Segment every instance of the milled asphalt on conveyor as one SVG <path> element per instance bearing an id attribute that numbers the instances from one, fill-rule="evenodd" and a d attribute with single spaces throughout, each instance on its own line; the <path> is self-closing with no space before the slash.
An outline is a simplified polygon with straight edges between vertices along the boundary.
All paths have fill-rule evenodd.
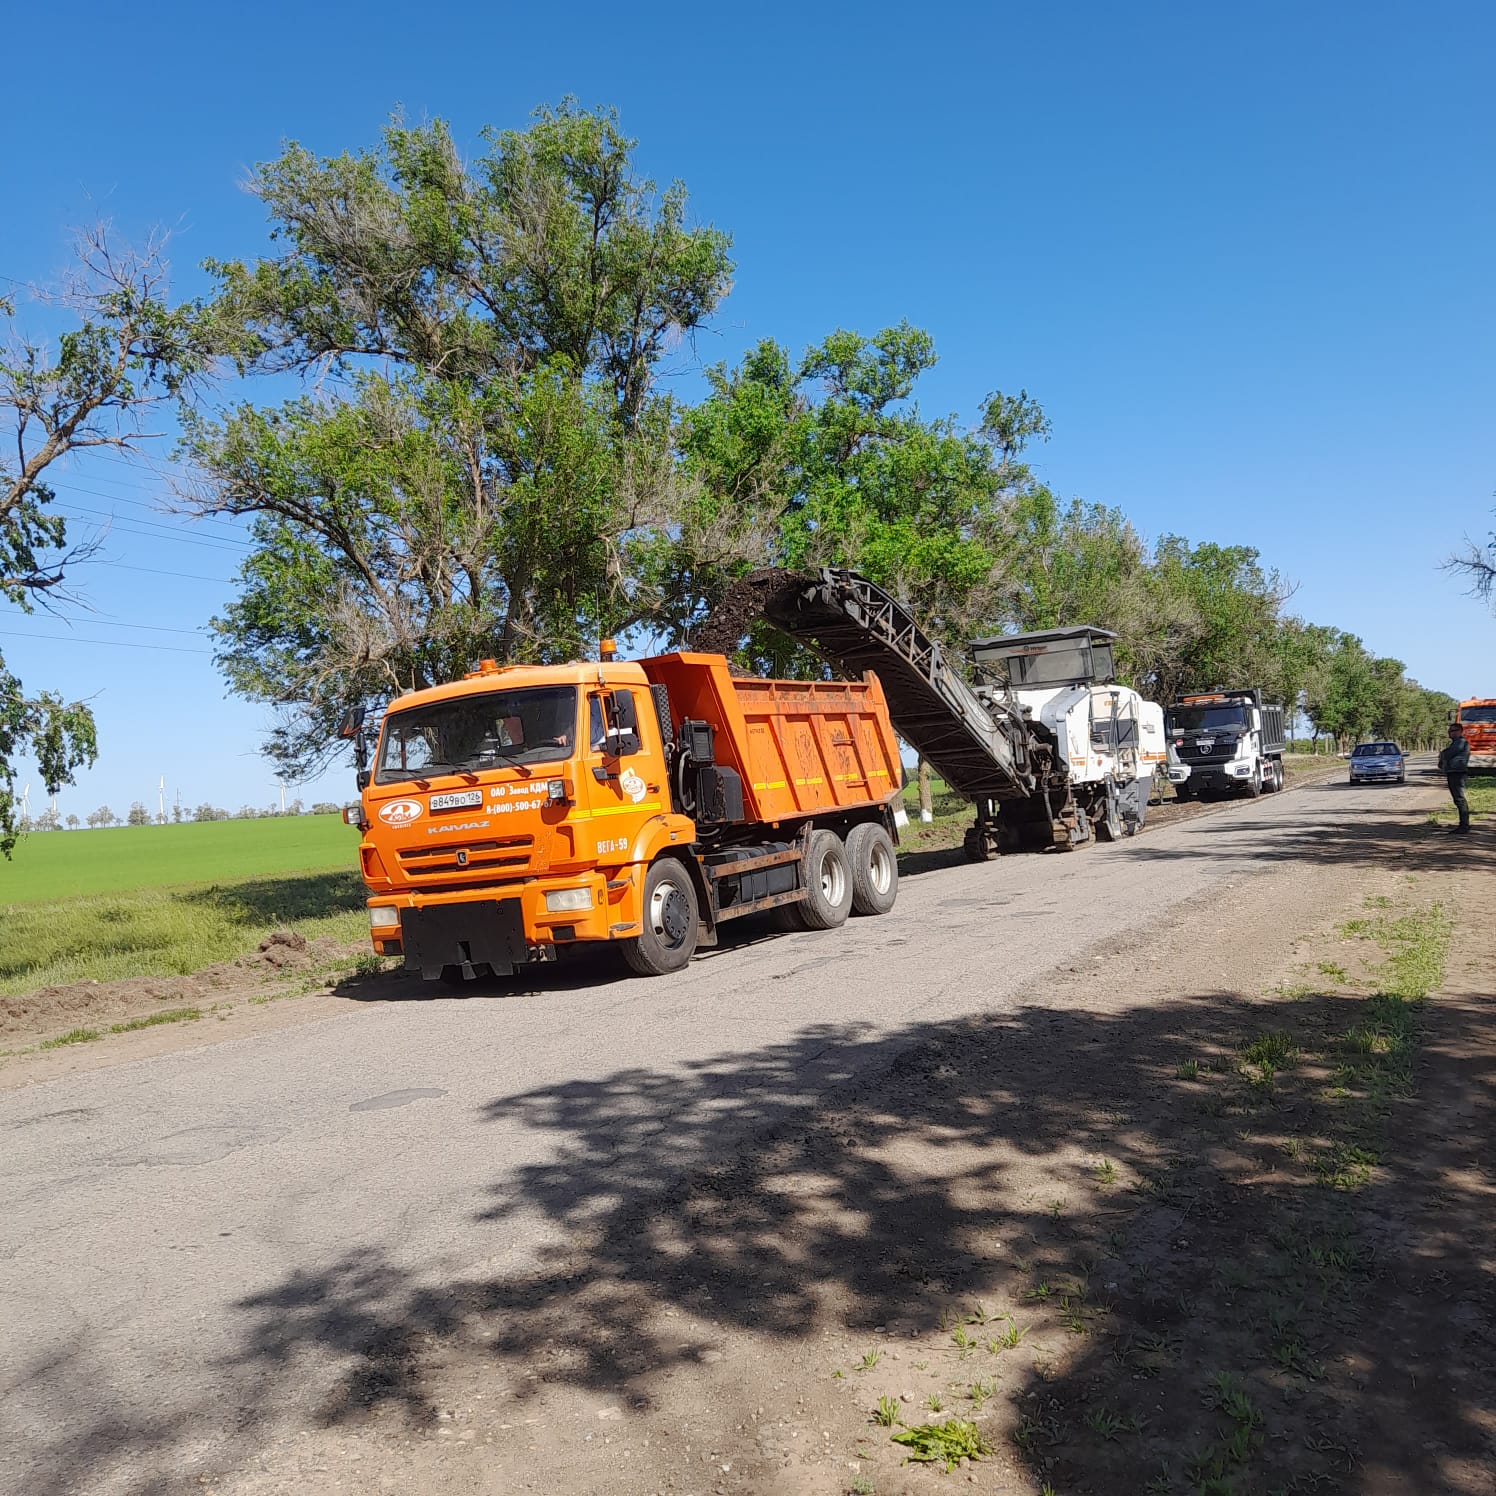
<path id="1" fill-rule="evenodd" d="M 722 1155 L 764 1120 L 741 1060 L 771 1075 L 776 1119 L 845 1078 L 843 1036 L 888 1037 L 915 1026 L 1042 1000 L 1044 973 L 1188 900 L 1293 861 L 1302 841 L 1430 782 L 1415 774 L 1407 791 L 1322 782 L 1071 855 L 1022 856 L 906 877 L 893 913 L 824 934 L 771 935 L 704 956 L 683 973 L 654 981 L 592 973 L 600 985 L 571 986 L 552 968 L 538 989 L 459 999 L 350 1004 L 346 1015 L 88 1072 L 0 1096 L 5 1208 L 0 1224 L 0 1488 L 28 1492 L 160 1489 L 163 1477 L 213 1465 L 229 1427 L 252 1445 L 251 1421 L 313 1406 L 339 1363 L 339 1348 L 301 1347 L 294 1362 L 249 1352 L 267 1312 L 246 1301 L 283 1290 L 298 1273 L 342 1272 L 361 1258 L 401 1277 L 400 1292 L 525 1267 L 556 1236 L 568 1202 L 526 1203 L 519 1181 L 584 1143 L 565 1128 L 567 1094 L 597 1086 L 616 1114 L 659 1122 L 659 1155 L 621 1160 L 620 1195 Z M 692 1108 L 692 1126 L 671 1128 L 675 1096 Z M 373 1269 L 358 1291 L 373 1305 L 384 1290 Z"/>

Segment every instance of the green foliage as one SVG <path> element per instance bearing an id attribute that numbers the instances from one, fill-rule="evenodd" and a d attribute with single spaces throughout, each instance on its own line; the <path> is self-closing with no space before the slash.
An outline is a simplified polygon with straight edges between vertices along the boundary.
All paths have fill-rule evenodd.
<path id="1" fill-rule="evenodd" d="M 892 1436 L 893 1441 L 908 1448 L 905 1463 L 942 1463 L 949 1472 L 963 1457 L 974 1462 L 992 1451 L 975 1423 L 952 1417 L 943 1422 L 914 1426 Z"/>
<path id="2" fill-rule="evenodd" d="M 727 290 L 729 238 L 713 228 L 686 228 L 686 195 L 678 183 L 662 192 L 637 175 L 613 114 L 585 112 L 569 99 L 524 132 L 488 132 L 486 152 L 464 166 L 444 124 L 389 126 L 377 150 L 321 160 L 294 144 L 253 179 L 284 254 L 254 263 L 215 263 L 221 287 L 211 310 L 217 345 L 250 371 L 323 370 L 334 399 L 305 397 L 269 411 L 243 404 L 222 419 L 189 421 L 185 449 L 209 476 L 204 512 L 254 515 L 257 549 L 243 568 L 241 596 L 216 622 L 220 660 L 236 693 L 280 708 L 267 749 L 287 772 L 307 771 L 335 750 L 330 727 L 346 708 L 459 675 L 478 658 L 563 660 L 639 620 L 651 605 L 634 555 L 677 522 L 673 405 L 651 389 L 659 358 L 708 317 Z"/>

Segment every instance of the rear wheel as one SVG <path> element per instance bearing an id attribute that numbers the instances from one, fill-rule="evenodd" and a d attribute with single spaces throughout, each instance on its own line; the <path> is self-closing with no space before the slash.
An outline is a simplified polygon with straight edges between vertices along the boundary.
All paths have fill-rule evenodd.
<path id="1" fill-rule="evenodd" d="M 633 971 L 646 976 L 665 974 L 685 967 L 694 953 L 699 936 L 700 920 L 695 887 L 684 865 L 674 858 L 666 857 L 654 862 L 646 876 L 643 892 L 642 930 L 640 936 L 622 941 L 624 958 Z"/>
<path id="2" fill-rule="evenodd" d="M 896 851 L 892 839 L 884 827 L 874 822 L 864 822 L 853 828 L 847 839 L 846 852 L 851 871 L 853 911 L 861 915 L 879 915 L 888 912 L 893 906 L 897 896 L 898 870 Z"/>
<path id="3" fill-rule="evenodd" d="M 994 855 L 989 838 L 980 827 L 971 827 L 965 832 L 963 840 L 963 852 L 967 861 L 977 863 L 989 862 Z"/>
<path id="4" fill-rule="evenodd" d="M 853 886 L 846 845 L 832 831 L 822 829 L 812 832 L 807 848 L 805 873 L 807 890 L 805 899 L 797 905 L 802 923 L 809 929 L 828 930 L 845 923 L 852 906 Z"/>

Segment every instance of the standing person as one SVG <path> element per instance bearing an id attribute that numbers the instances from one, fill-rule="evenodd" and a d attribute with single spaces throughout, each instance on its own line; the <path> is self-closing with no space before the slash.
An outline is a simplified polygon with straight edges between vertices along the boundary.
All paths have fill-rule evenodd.
<path id="1" fill-rule="evenodd" d="M 1449 828 L 1451 834 L 1467 834 L 1470 830 L 1470 813 L 1465 790 L 1469 766 L 1470 749 L 1462 724 L 1457 721 L 1449 725 L 1449 742 L 1439 755 L 1438 769 L 1446 774 L 1448 787 L 1459 816 L 1458 826 Z"/>

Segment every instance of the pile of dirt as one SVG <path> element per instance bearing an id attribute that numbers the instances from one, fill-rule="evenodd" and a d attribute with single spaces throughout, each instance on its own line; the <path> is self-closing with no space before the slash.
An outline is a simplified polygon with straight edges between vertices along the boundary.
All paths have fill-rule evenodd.
<path id="1" fill-rule="evenodd" d="M 720 602 L 705 621 L 692 631 L 692 649 L 697 652 L 730 655 L 734 653 L 756 623 L 762 621 L 768 599 L 781 590 L 807 584 L 814 580 L 810 575 L 769 566 L 750 572 L 732 584 Z"/>
<path id="2" fill-rule="evenodd" d="M 260 942 L 257 953 L 262 963 L 278 970 L 307 965 L 312 958 L 306 937 L 293 930 L 283 928 L 273 931 Z"/>
<path id="3" fill-rule="evenodd" d="M 348 954 L 348 947 L 326 936 L 312 941 L 292 929 L 277 929 L 265 937 L 254 952 L 228 962 L 219 962 L 191 974 L 128 978 L 110 981 L 89 980 L 49 986 L 15 996 L 0 996 L 0 1040 L 9 1047 L 37 1038 L 51 1037 L 75 1027 L 85 1027 L 144 1016 L 164 1009 L 201 1006 L 232 999 L 245 992 L 258 992 L 285 976 L 319 969 Z"/>

